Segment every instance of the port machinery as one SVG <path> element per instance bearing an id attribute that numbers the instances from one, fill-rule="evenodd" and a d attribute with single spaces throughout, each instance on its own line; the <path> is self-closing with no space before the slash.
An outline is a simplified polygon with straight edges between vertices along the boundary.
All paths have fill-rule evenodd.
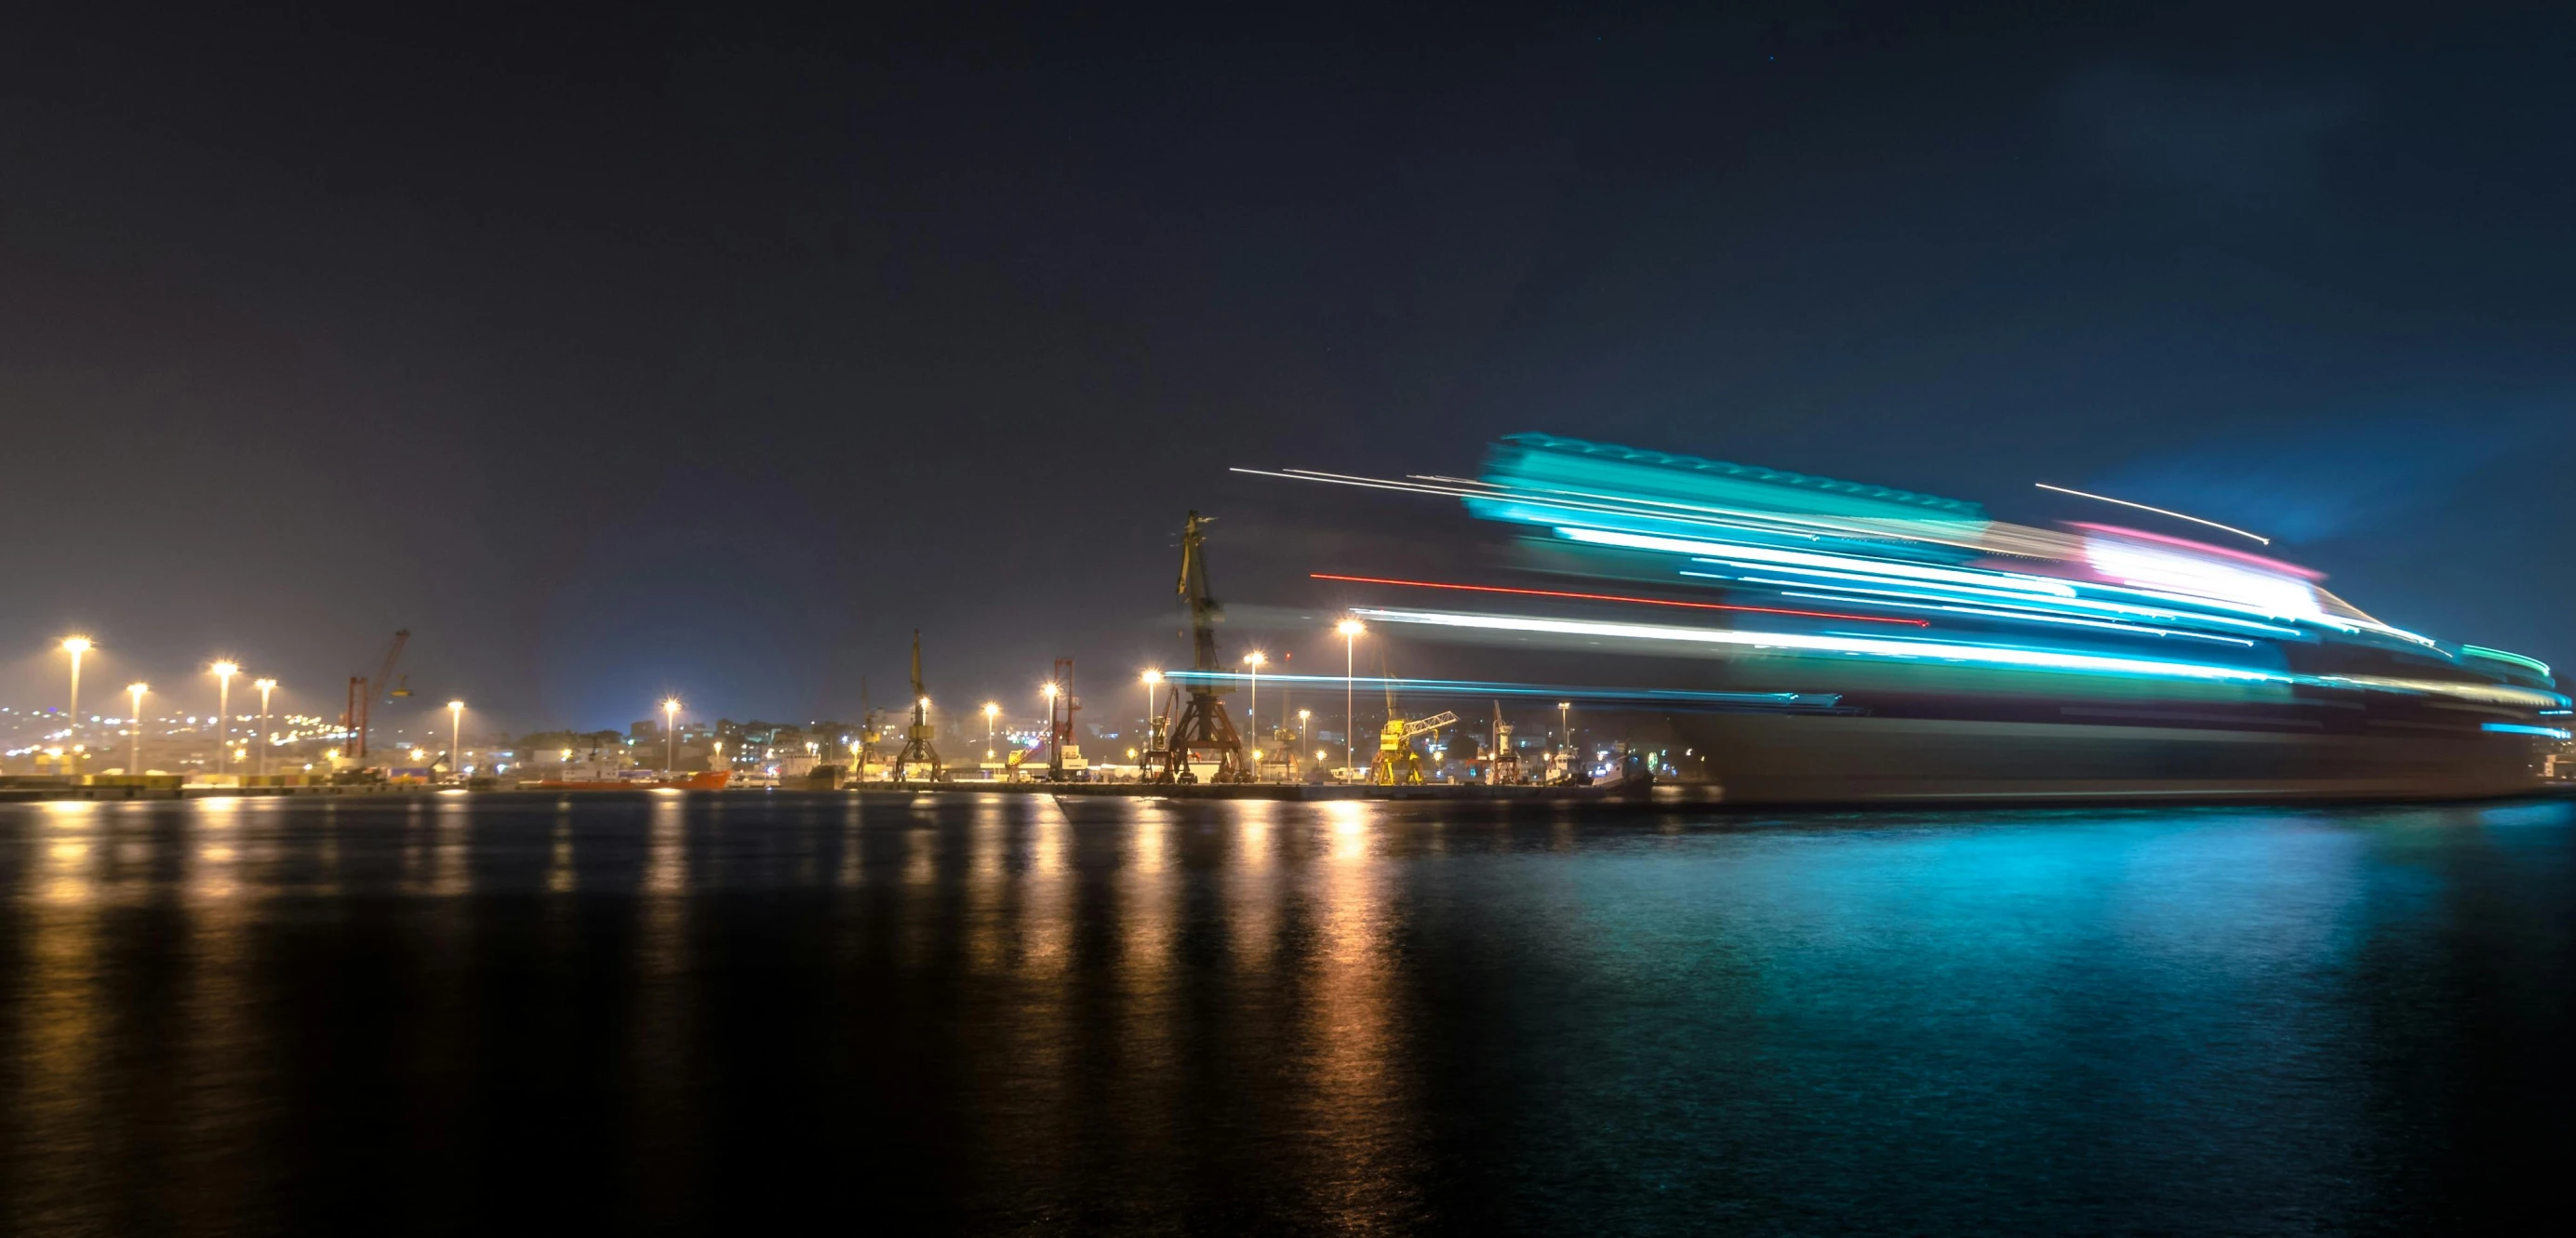
<path id="1" fill-rule="evenodd" d="M 926 781 L 938 783 L 947 781 L 947 773 L 934 744 L 935 731 L 928 719 L 929 699 L 922 678 L 919 630 L 913 632 L 911 668 L 912 711 L 904 745 L 896 757 L 891 772 L 893 782 L 900 784 L 910 780 L 907 776 L 914 770 L 927 769 Z"/>
<path id="2" fill-rule="evenodd" d="M 1149 750 L 1142 759 L 1145 781 L 1163 784 L 1188 784 L 1200 781 L 1192 765 L 1213 763 L 1212 783 L 1247 783 L 1256 781 L 1256 773 L 1221 695 L 1231 690 L 1218 685 L 1212 678 L 1225 669 L 1218 655 L 1214 628 L 1223 618 L 1223 607 L 1212 595 L 1206 563 L 1205 528 L 1213 519 L 1193 510 L 1188 513 L 1182 535 L 1183 558 L 1176 591 L 1188 604 L 1196 674 L 1185 689 L 1177 684 L 1169 693 L 1163 720 L 1149 730 Z"/>
<path id="3" fill-rule="evenodd" d="M 1426 781 L 1420 757 L 1414 746 L 1414 740 L 1433 735 L 1459 720 L 1454 712 L 1444 711 L 1433 716 L 1412 720 L 1390 717 L 1381 730 L 1380 747 L 1372 763 L 1367 781 L 1375 786 L 1418 785 Z"/>

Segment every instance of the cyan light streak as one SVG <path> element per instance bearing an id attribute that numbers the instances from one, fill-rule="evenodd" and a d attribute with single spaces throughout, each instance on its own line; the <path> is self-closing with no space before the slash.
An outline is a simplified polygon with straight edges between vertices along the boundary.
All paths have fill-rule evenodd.
<path id="1" fill-rule="evenodd" d="M 1562 525 L 1554 532 L 1580 543 L 1690 555 L 1702 562 L 1813 577 L 1905 586 L 1909 591 L 1960 594 L 2107 613 L 2142 613 L 2135 607 L 2084 597 L 2075 584 L 2042 577 L 1967 569 L 1948 569 L 1846 556 L 1651 536 Z M 2189 608 L 2143 612 L 2170 622 L 2212 622 L 2269 635 L 2297 637 L 2298 630 L 2259 620 L 2280 617 L 2264 607 L 2236 605 L 2220 600 L 2127 588 L 2110 590 Z M 2330 626 L 2350 628 L 2315 613 L 2297 616 Z M 2254 619 L 2206 613 L 2213 609 L 2231 610 Z M 1682 575 L 1724 579 L 1685 570 Z"/>
<path id="2" fill-rule="evenodd" d="M 1539 685 L 1491 681 L 1466 681 L 1283 674 L 1262 674 L 1259 681 L 1325 688 L 1350 685 L 1407 695 L 1442 695 L 1533 697 L 1555 700 L 1625 700 L 1681 706 L 1787 709 L 1830 709 L 1841 699 L 1836 693 L 1758 692 Z M 1248 686 L 1253 677 L 1240 672 L 1165 671 L 1165 678 L 1176 681 Z"/>
<path id="3" fill-rule="evenodd" d="M 2068 598 L 2076 597 L 2076 588 L 2067 582 L 2034 576 L 1943 568 L 1850 556 L 1654 536 L 1564 525 L 1554 531 L 1560 536 L 1583 543 L 1810 568 L 1861 572 L 1880 579 L 1890 577 L 1958 585 L 1974 585 Z"/>
<path id="4" fill-rule="evenodd" d="M 1822 634 L 1713 629 L 1516 616 L 1357 608 L 1354 615 L 1391 623 L 1454 628 L 1609 638 L 1645 642 L 1851 654 L 1892 659 L 1945 661 L 1982 665 L 2249 683 L 2288 683 L 2293 679 L 2288 674 L 2241 667 L 2057 651 Z"/>
<path id="5" fill-rule="evenodd" d="M 2459 647 L 2464 655 L 2495 660 L 2526 667 L 2545 677 L 2553 674 L 2549 665 L 2536 659 L 2502 650 L 2465 644 Z"/>
<path id="6" fill-rule="evenodd" d="M 2532 708 L 2566 707 L 2565 696 L 2512 686 L 2364 675 L 2310 675 L 2270 669 L 1918 638 L 1884 638 L 1846 633 L 1802 633 L 1715 629 L 1521 616 L 1365 608 L 1354 608 L 1355 616 L 1394 624 L 1625 640 L 1646 644 L 1698 646 L 1750 651 L 1779 650 L 1846 655 L 1895 661 L 1932 661 L 2003 668 L 2216 682 L 2280 684 L 2433 696 Z"/>
<path id="7" fill-rule="evenodd" d="M 1790 588 L 1831 589 L 1846 593 L 1905 598 L 1955 599 L 1994 605 L 2019 604 L 2056 611 L 2076 610 L 2095 615 L 2132 616 L 2172 623 L 2198 623 L 2282 638 L 2296 638 L 2302 635 L 2299 629 L 2234 617 L 2138 606 L 2087 598 L 2037 600 L 2030 595 L 1956 586 L 1926 586 L 1906 585 L 1903 589 L 1877 590 L 1813 580 L 1792 581 L 1758 576 L 1735 576 L 1681 570 L 1678 575 L 1707 579 L 1732 580 Z M 1795 569 L 1763 568 L 1755 570 L 1782 571 Z M 1890 585 L 1903 582 L 1881 581 Z M 1701 562 L 1720 562 L 1703 558 Z"/>
<path id="8" fill-rule="evenodd" d="M 1844 594 L 1805 593 L 1785 590 L 1779 596 L 1828 601 L 1849 605 L 1910 609 L 2105 629 L 2129 635 L 2186 638 L 2251 647 L 2255 642 L 2241 638 L 2111 621 L 2042 614 L 2033 611 L 1924 602 L 1904 602 L 1855 597 Z"/>
<path id="9" fill-rule="evenodd" d="M 2570 739 L 2572 734 L 2569 730 L 2549 727 L 2498 722 L 2483 723 L 2481 729 L 2486 732 L 2534 736 L 2563 741 Z"/>

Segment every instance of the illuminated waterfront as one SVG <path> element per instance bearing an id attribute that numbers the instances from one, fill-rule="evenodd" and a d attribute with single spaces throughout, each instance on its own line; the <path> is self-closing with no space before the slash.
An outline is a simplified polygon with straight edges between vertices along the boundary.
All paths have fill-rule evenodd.
<path id="1" fill-rule="evenodd" d="M 222 1228 L 320 1233 L 528 1226 L 762 1229 L 811 1215 L 974 1230 L 1504 1227 L 1525 1230 L 2401 1230 L 2477 1221 L 2566 1161 L 2576 807 L 2564 802 L 2369 809 L 1730 817 L 1592 808 L 1116 801 L 1034 796 L 456 796 L 0 805 L 0 878 L 12 927 L 0 940 L 0 1190 L 20 1232 Z"/>

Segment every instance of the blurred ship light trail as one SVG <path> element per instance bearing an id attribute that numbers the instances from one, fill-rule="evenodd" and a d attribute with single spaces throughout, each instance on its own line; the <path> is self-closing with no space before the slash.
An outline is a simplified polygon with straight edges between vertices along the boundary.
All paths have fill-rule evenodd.
<path id="1" fill-rule="evenodd" d="M 2076 596 L 2075 588 L 2066 582 L 2028 575 L 1938 568 L 1848 556 L 1653 536 L 1569 526 L 1557 528 L 1558 535 L 1583 543 L 1684 554 L 1720 556 L 1756 562 L 1864 572 L 1872 576 L 1988 586 L 2070 598 Z"/>
<path id="2" fill-rule="evenodd" d="M 2151 512 L 2223 530 L 2269 546 L 2271 539 L 2238 528 L 2171 510 L 2045 483 L 2034 483 L 2038 488 Z"/>
<path id="3" fill-rule="evenodd" d="M 1699 609 L 1761 613 L 1870 622 L 1897 623 L 1920 627 L 1929 626 L 1928 621 L 1905 618 L 1866 615 L 1580 592 L 1420 581 L 1318 573 L 1310 573 L 1311 579 L 1499 594 L 1604 601 Z"/>
<path id="4" fill-rule="evenodd" d="M 1691 705 L 1739 708 L 1823 710 L 1836 708 L 1841 694 L 1828 692 L 1752 692 L 1593 686 L 1535 685 L 1510 682 L 1357 677 L 1293 674 L 1259 676 L 1265 682 L 1281 682 L 1327 688 L 1347 684 L 1407 695 L 1453 695 L 1535 697 L 1549 700 L 1630 701 L 1662 705 Z M 1236 671 L 1166 671 L 1166 678 L 1178 681 L 1238 684 L 1249 682 L 1250 676 Z"/>
<path id="5" fill-rule="evenodd" d="M 1993 665 L 2242 682 L 2292 682 L 2291 675 L 2252 668 L 1982 645 L 1955 645 L 1931 641 L 1552 619 L 1539 617 L 1355 608 L 1354 615 L 1383 622 L 1456 628 L 1599 637 L 1661 643 L 1673 642 L 1855 654 L 1900 659 L 1935 659 Z"/>

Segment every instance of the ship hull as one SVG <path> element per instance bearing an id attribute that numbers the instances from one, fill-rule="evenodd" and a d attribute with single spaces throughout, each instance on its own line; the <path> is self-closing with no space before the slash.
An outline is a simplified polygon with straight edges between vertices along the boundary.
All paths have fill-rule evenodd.
<path id="1" fill-rule="evenodd" d="M 1726 802 L 1756 804 L 1926 804 L 2220 800 L 2405 800 L 2511 796 L 2543 790 L 2541 743 L 2510 736 L 2415 737 L 2266 732 L 2238 729 L 1903 717 L 1702 715 L 1670 718 L 1679 769 L 1720 783 Z"/>

